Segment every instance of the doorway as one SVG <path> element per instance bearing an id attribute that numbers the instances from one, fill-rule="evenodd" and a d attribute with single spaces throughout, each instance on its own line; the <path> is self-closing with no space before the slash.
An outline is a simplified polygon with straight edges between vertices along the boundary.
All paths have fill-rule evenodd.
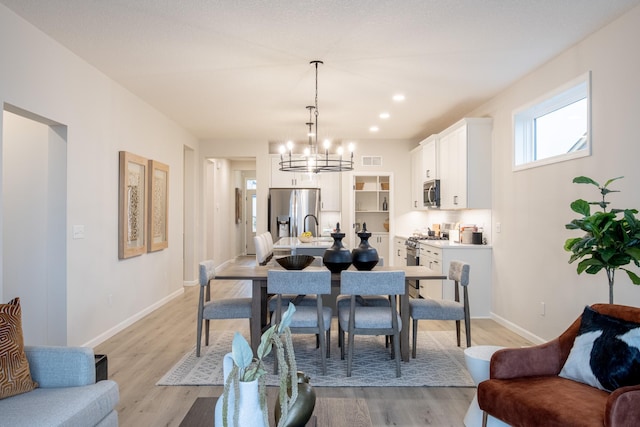
<path id="1" fill-rule="evenodd" d="M 257 181 L 254 176 L 251 178 L 245 178 L 244 182 L 245 194 L 245 207 L 244 211 L 245 213 L 244 217 L 245 229 L 245 246 L 247 255 L 255 255 L 256 251 L 255 246 L 254 239 L 257 229 L 257 197 L 256 193 L 257 185 Z"/>
<path id="2" fill-rule="evenodd" d="M 4 302 L 16 297 L 20 297 L 25 345 L 67 345 L 67 242 L 66 206 L 67 202 L 67 127 L 58 123 L 6 103 L 3 108 L 2 125 L 2 271 L 0 296 Z"/>

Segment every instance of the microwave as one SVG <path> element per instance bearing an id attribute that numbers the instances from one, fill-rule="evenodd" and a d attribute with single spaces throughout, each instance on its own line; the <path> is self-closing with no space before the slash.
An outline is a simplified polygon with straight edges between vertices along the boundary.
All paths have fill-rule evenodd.
<path id="1" fill-rule="evenodd" d="M 423 185 L 423 206 L 435 208 L 440 207 L 440 182 L 439 178 L 434 180 L 425 181 Z"/>

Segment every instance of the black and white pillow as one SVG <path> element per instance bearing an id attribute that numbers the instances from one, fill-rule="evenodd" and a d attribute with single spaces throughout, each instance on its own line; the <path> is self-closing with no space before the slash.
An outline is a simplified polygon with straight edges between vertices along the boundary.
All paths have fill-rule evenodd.
<path id="1" fill-rule="evenodd" d="M 589 307 L 585 307 L 581 320 L 581 325 L 568 358 L 559 375 L 566 378 L 581 382 L 606 391 L 612 391 L 620 387 L 640 384 L 640 324 L 626 321 L 598 313 Z"/>

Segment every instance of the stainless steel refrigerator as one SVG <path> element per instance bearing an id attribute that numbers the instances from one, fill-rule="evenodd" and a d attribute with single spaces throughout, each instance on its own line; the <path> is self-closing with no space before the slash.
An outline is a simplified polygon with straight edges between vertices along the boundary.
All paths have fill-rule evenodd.
<path id="1" fill-rule="evenodd" d="M 274 242 L 283 237 L 297 237 L 304 231 L 311 231 L 315 237 L 319 235 L 318 217 L 320 202 L 320 189 L 314 188 L 299 188 L 295 189 L 281 188 L 271 188 L 269 191 L 268 208 L 268 229 L 272 234 Z"/>

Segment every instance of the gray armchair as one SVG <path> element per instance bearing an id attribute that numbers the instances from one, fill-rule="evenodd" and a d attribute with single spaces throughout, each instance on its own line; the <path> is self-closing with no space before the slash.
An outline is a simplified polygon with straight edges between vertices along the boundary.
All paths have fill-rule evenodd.
<path id="1" fill-rule="evenodd" d="M 31 376 L 39 385 L 35 390 L 0 400 L 0 427 L 55 426 L 76 426 L 81 427 L 92 426 L 107 427 L 118 426 L 118 417 L 115 407 L 119 400 L 118 384 L 110 380 L 95 382 L 95 358 L 92 348 L 79 347 L 25 346 L 25 351 L 29 364 Z"/>

